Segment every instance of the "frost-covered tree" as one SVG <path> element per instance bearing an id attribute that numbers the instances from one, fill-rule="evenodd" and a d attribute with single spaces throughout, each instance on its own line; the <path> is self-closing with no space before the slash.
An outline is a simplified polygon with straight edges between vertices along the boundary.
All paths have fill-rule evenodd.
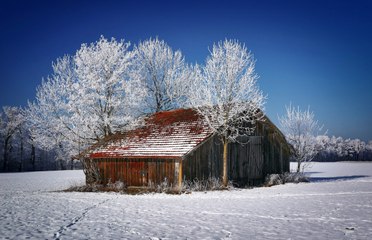
<path id="1" fill-rule="evenodd" d="M 129 79 L 128 70 L 131 65 L 132 53 L 128 51 L 129 43 L 113 39 L 109 40 L 102 37 L 97 42 L 89 44 L 83 44 L 73 57 L 67 56 L 58 59 L 53 65 L 53 74 L 44 81 L 37 89 L 36 101 L 29 104 L 28 115 L 33 124 L 32 131 L 33 139 L 46 148 L 53 147 L 57 153 L 58 158 L 64 158 L 65 154 L 71 155 L 76 154 L 87 145 L 122 129 L 137 117 L 137 110 L 145 95 L 145 91 L 135 79 Z"/>
<path id="2" fill-rule="evenodd" d="M 35 102 L 28 102 L 28 108 L 25 110 L 28 121 L 27 123 L 29 128 L 31 142 L 39 147 L 48 151 L 54 151 L 56 148 L 61 154 L 56 156 L 56 160 L 62 166 L 64 161 L 68 156 L 71 146 L 74 146 L 74 141 L 77 137 L 74 133 L 74 121 L 72 112 L 69 107 L 70 95 L 72 94 L 71 87 L 73 82 L 75 81 L 73 68 L 70 67 L 72 57 L 66 56 L 57 60 L 56 63 L 53 63 L 53 75 L 44 80 L 41 85 L 37 87 Z"/>
<path id="3" fill-rule="evenodd" d="M 329 146 L 329 150 L 339 157 L 345 156 L 344 155 L 344 141 L 342 137 L 338 137 L 332 136 L 330 139 Z"/>
<path id="4" fill-rule="evenodd" d="M 351 139 L 349 138 L 344 140 L 342 137 L 334 137 L 336 136 L 329 137 L 325 135 L 321 135 L 316 137 L 316 148 L 318 152 L 314 160 L 319 161 L 341 161 L 350 160 L 359 161 L 372 160 L 372 152 L 367 143 L 359 139 Z"/>
<path id="5" fill-rule="evenodd" d="M 314 158 L 319 151 L 319 148 L 317 148 L 317 143 L 316 136 L 318 136 L 322 128 L 315 119 L 314 113 L 310 111 L 310 108 L 304 111 L 300 110 L 300 108 L 289 105 L 289 107 L 286 107 L 286 114 L 279 118 L 281 129 L 285 135 L 288 142 L 292 145 L 293 149 L 293 156 L 297 163 L 297 172 L 301 172 L 301 164 L 309 162 Z M 306 165 L 305 164 L 302 168 L 303 171 Z"/>
<path id="6" fill-rule="evenodd" d="M 129 68 L 132 64 L 133 53 L 128 51 L 129 43 L 125 43 L 123 40 L 119 42 L 114 39 L 109 41 L 102 37 L 99 41 L 90 45 L 84 44 L 77 52 L 75 58 L 78 81 L 73 87 L 76 93 L 76 97 L 74 105 L 81 114 L 79 116 L 86 130 L 94 134 L 93 138 L 98 139 L 103 136 L 109 135 L 125 126 L 136 117 L 136 112 L 143 100 L 145 92 L 137 79 L 128 79 Z"/>
<path id="7" fill-rule="evenodd" d="M 26 138 L 26 142 L 29 146 L 30 151 L 29 152 L 29 158 L 31 166 L 31 167 L 29 170 L 35 171 L 36 169 L 36 145 L 34 137 L 34 126 L 31 121 L 27 120 L 26 120 L 24 124 L 24 131 L 26 135 L 25 138 Z M 25 108 L 23 113 L 26 118 L 29 116 L 28 113 L 28 108 Z"/>
<path id="8" fill-rule="evenodd" d="M 195 108 L 199 114 L 203 116 L 208 124 L 218 136 L 220 136 L 223 143 L 223 171 L 222 178 L 224 186 L 227 186 L 228 143 L 241 140 L 243 136 L 247 136 L 254 132 L 256 122 L 263 118 L 263 110 L 265 98 L 257 83 L 258 77 L 255 72 L 255 61 L 252 54 L 248 52 L 246 47 L 237 41 L 233 40 L 225 40 L 214 45 L 209 57 L 207 58 L 205 66 L 200 67 L 195 65 L 194 69 L 193 78 L 198 79 L 193 84 L 189 93 L 189 101 L 191 106 Z"/>
<path id="9" fill-rule="evenodd" d="M 372 153 L 372 140 L 370 140 L 366 146 L 366 149 L 367 151 L 371 151 Z"/>
<path id="10" fill-rule="evenodd" d="M 185 94 L 188 90 L 189 69 L 182 55 L 181 51 L 175 51 L 163 41 L 156 38 L 154 39 L 150 39 L 140 43 L 134 49 L 134 57 L 133 61 L 134 65 L 130 72 L 131 78 L 140 81 L 146 90 L 147 94 L 143 111 L 147 113 L 150 113 L 162 111 L 182 106 L 185 99 Z"/>
<path id="11" fill-rule="evenodd" d="M 19 131 L 24 121 L 24 117 L 20 108 L 16 107 L 4 106 L 3 111 L 0 115 L 0 135 L 2 139 L 3 147 L 3 170 L 6 171 L 8 170 L 9 158 L 9 152 L 12 151 L 13 146 L 12 145 L 12 140 Z"/>
<path id="12" fill-rule="evenodd" d="M 359 160 L 359 157 L 361 153 L 365 150 L 366 146 L 365 142 L 364 142 L 359 139 L 346 139 L 344 142 L 344 146 L 346 155 L 350 157 L 356 159 L 354 160 Z"/>
<path id="13" fill-rule="evenodd" d="M 320 135 L 316 136 L 316 146 L 319 152 L 320 151 L 329 151 L 330 149 L 329 150 L 330 137 L 326 135 Z"/>

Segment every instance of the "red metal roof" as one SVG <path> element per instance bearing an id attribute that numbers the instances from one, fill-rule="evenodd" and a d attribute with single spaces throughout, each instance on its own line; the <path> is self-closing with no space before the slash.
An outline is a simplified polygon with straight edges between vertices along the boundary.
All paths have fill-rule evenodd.
<path id="1" fill-rule="evenodd" d="M 202 117 L 198 115 L 196 111 L 191 109 L 178 109 L 176 110 L 168 111 L 156 113 L 146 119 L 144 126 L 124 133 L 116 134 L 108 139 L 97 145 L 90 152 L 87 157 L 92 158 L 181 158 L 193 149 L 212 134 L 212 131 L 205 122 Z"/>

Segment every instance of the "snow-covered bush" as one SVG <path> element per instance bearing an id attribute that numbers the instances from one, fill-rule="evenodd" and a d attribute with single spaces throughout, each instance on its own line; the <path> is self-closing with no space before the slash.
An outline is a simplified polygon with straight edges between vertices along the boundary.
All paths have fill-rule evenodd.
<path id="1" fill-rule="evenodd" d="M 103 191 L 104 187 L 104 185 L 96 184 L 78 185 L 77 185 L 74 184 L 67 189 L 63 191 L 70 192 L 96 192 Z"/>
<path id="2" fill-rule="evenodd" d="M 146 189 L 146 192 L 166 193 L 180 193 L 179 188 L 173 186 L 173 184 L 169 183 L 168 179 L 166 178 L 164 178 L 164 179 L 161 183 L 157 184 L 153 183 L 155 182 L 149 181 L 149 182 Z"/>
<path id="3" fill-rule="evenodd" d="M 265 181 L 264 186 L 268 187 L 276 185 L 280 185 L 284 183 L 281 175 L 279 174 L 269 174 L 271 175 L 267 175 Z"/>
<path id="4" fill-rule="evenodd" d="M 73 192 L 122 192 L 120 193 L 126 192 L 127 188 L 127 186 L 121 181 L 117 181 L 113 183 L 110 181 L 106 184 L 99 184 L 95 183 L 83 185 L 73 184 L 67 189 L 64 191 Z"/>
<path id="5" fill-rule="evenodd" d="M 182 184 L 182 192 L 202 191 L 209 191 L 218 190 L 229 189 L 233 188 L 232 182 L 229 182 L 227 187 L 228 188 L 224 187 L 223 183 L 220 178 L 209 177 L 208 179 L 202 180 L 197 179 L 191 180 L 184 180 Z"/>
<path id="6" fill-rule="evenodd" d="M 156 192 L 161 193 L 169 193 L 173 191 L 174 191 L 173 185 L 169 183 L 167 178 L 164 178 L 164 179 L 160 184 L 156 185 L 155 190 Z"/>
<path id="7" fill-rule="evenodd" d="M 305 182 L 309 182 L 309 180 L 305 175 L 304 173 L 300 172 L 295 172 L 291 173 L 287 172 L 286 173 L 280 174 L 273 174 L 267 175 L 265 179 L 264 186 L 269 187 L 276 185 L 279 185 L 287 183 L 294 183 Z"/>
<path id="8" fill-rule="evenodd" d="M 72 192 L 120 192 L 122 193 L 127 191 L 127 187 L 124 182 L 120 181 L 111 182 L 111 179 L 108 180 L 110 181 L 106 184 L 102 184 L 97 182 L 88 183 L 88 184 L 75 183 L 71 183 L 70 187 L 63 191 Z"/>
<path id="9" fill-rule="evenodd" d="M 105 187 L 106 191 L 122 192 L 126 190 L 126 184 L 121 181 L 117 181 L 113 183 L 110 180 Z"/>
<path id="10" fill-rule="evenodd" d="M 282 174 L 283 182 L 284 183 L 294 183 L 305 182 L 309 182 L 309 180 L 307 176 L 302 172 L 298 173 L 296 172 L 288 173 L 289 172 Z"/>
<path id="11" fill-rule="evenodd" d="M 150 192 L 165 193 L 172 193 L 170 194 L 179 193 L 189 193 L 195 191 L 207 191 L 222 190 L 234 188 L 232 182 L 229 182 L 227 188 L 223 186 L 221 179 L 212 177 L 207 178 L 209 179 L 201 180 L 197 179 L 191 180 L 183 180 L 181 188 L 179 188 L 170 183 L 166 177 L 161 183 L 157 185 L 152 182 L 151 181 L 148 185 L 148 191 Z"/>

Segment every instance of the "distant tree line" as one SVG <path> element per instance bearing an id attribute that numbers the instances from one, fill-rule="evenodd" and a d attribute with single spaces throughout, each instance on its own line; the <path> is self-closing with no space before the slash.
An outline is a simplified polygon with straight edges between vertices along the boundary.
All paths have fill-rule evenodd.
<path id="1" fill-rule="evenodd" d="M 30 131 L 30 123 L 28 120 L 24 109 L 17 107 L 12 107 L 6 106 L 1 109 L 0 114 L 0 171 L 41 171 L 45 170 L 68 169 L 79 167 L 79 163 L 75 161 L 68 162 L 59 155 L 58 152 L 52 149 L 47 150 L 39 146 L 34 140 Z"/>
<path id="2" fill-rule="evenodd" d="M 291 104 L 285 107 L 286 111 L 284 115 L 278 118 L 280 125 L 280 127 L 292 149 L 291 160 L 297 162 L 297 173 L 303 172 L 310 161 L 365 161 L 372 160 L 372 140 L 367 144 L 359 139 L 344 139 L 341 137 L 330 137 L 326 135 L 326 132 L 322 133 L 323 127 L 315 118 L 314 112 L 310 111 L 310 106 L 305 110 L 301 110 L 299 106 L 295 107 Z"/>
<path id="3" fill-rule="evenodd" d="M 314 157 L 313 161 L 327 162 L 340 161 L 372 161 L 372 140 L 367 143 L 359 139 L 344 139 L 341 137 L 336 137 L 334 136 L 330 137 L 326 135 L 321 135 L 316 137 L 317 147 L 319 149 L 318 153 Z"/>

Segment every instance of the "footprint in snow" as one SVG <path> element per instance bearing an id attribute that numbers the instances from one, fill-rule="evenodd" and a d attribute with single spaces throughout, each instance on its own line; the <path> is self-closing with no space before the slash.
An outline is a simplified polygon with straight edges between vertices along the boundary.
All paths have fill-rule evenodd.
<path id="1" fill-rule="evenodd" d="M 355 228 L 353 227 L 346 227 L 345 226 L 344 235 L 348 235 L 354 232 L 355 230 Z"/>
<path id="2" fill-rule="evenodd" d="M 221 239 L 231 239 L 231 237 L 232 233 L 228 231 L 223 229 L 222 231 L 225 235 L 225 237 Z"/>

